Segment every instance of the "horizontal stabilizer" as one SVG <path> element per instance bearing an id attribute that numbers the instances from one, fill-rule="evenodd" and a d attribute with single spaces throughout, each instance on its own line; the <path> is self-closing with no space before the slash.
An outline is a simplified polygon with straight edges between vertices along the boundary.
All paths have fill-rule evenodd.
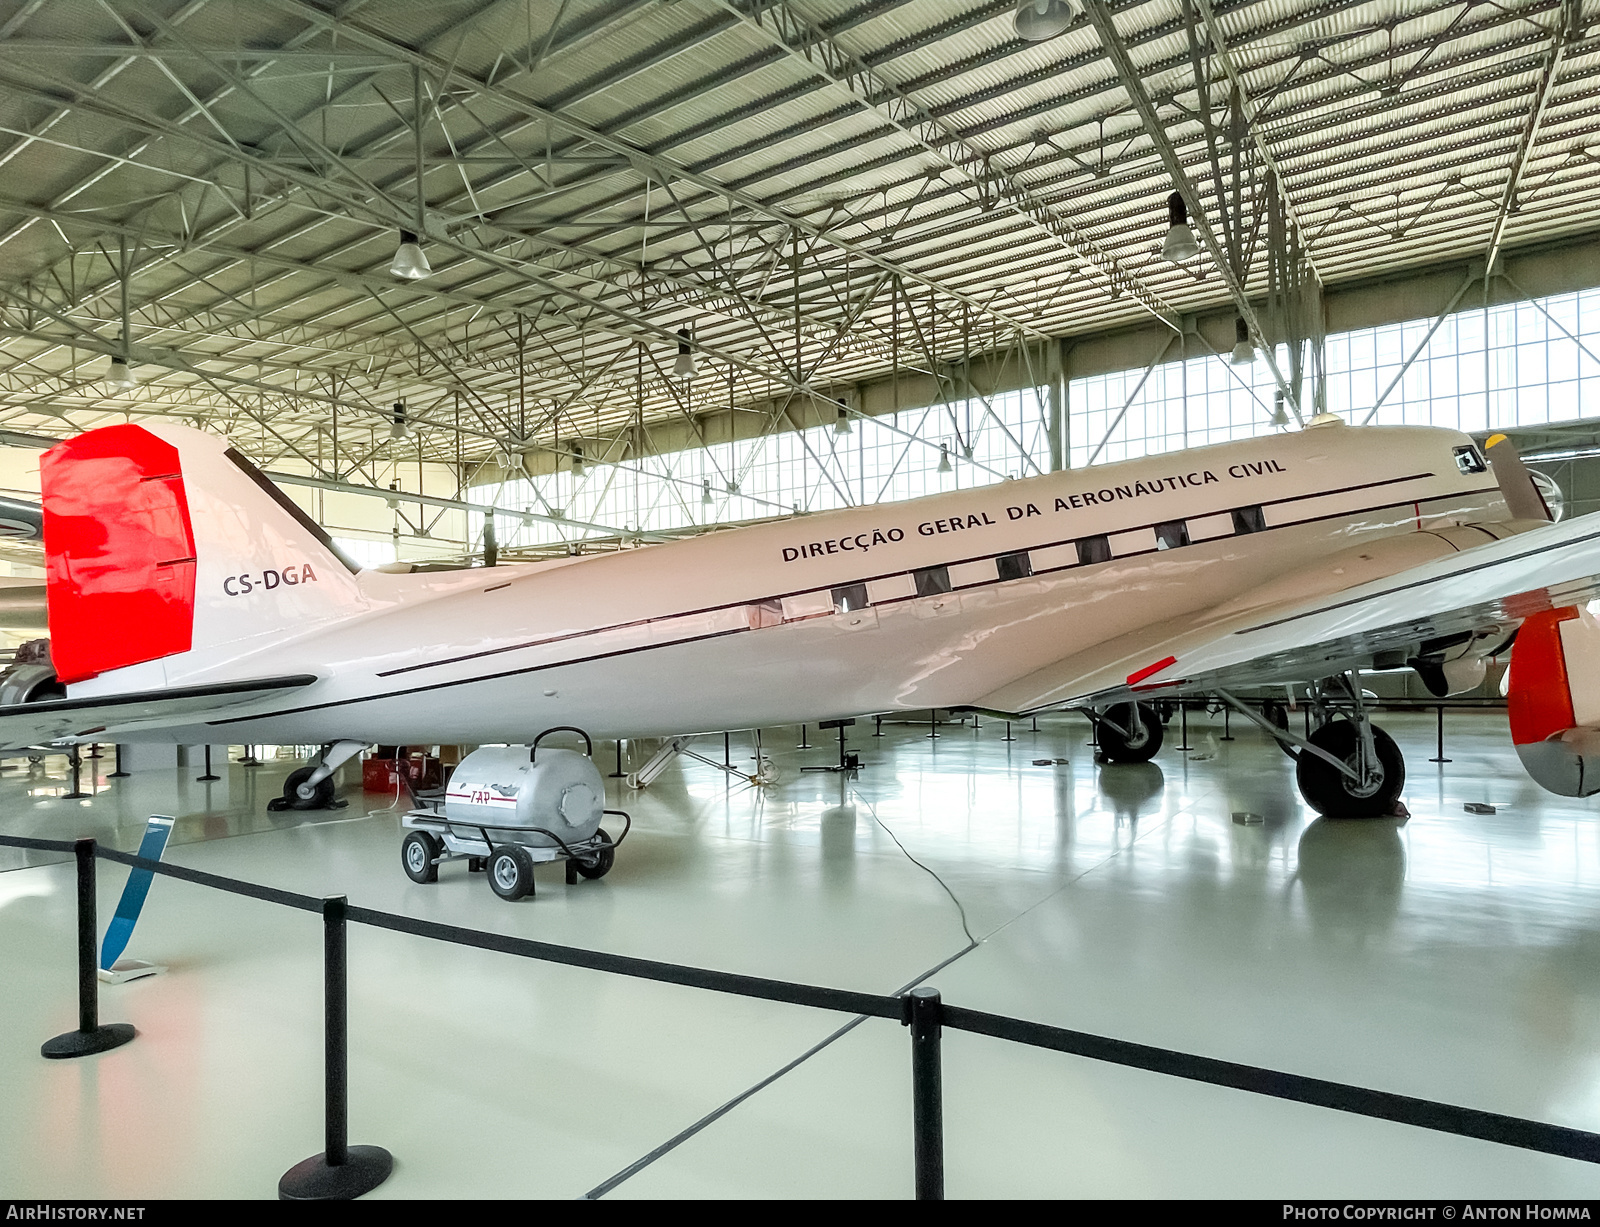
<path id="1" fill-rule="evenodd" d="M 0 709 L 0 746 L 12 748 L 63 741 L 86 741 L 100 737 L 113 742 L 113 730 L 154 723 L 173 726 L 191 723 L 217 709 L 240 705 L 255 699 L 309 686 L 318 679 L 313 675 L 296 675 L 78 699 L 53 700 Z"/>

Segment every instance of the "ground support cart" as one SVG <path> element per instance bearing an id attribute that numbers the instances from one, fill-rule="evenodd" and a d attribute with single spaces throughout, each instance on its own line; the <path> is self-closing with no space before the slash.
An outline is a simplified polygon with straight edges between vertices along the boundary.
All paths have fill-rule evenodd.
<path id="1" fill-rule="evenodd" d="M 631 828 L 631 818 L 625 811 L 608 809 L 602 812 L 623 819 L 623 832 L 614 841 L 602 827 L 587 839 L 570 842 L 543 828 L 502 829 L 445 817 L 442 798 L 418 798 L 423 807 L 404 814 L 401 825 L 408 831 L 401 848 L 403 868 L 415 883 L 436 883 L 439 865 L 466 859 L 469 871 L 485 871 L 491 888 L 500 897 L 512 902 L 534 893 L 533 870 L 538 864 L 564 860 L 566 883 L 573 886 L 580 877 L 593 880 L 603 877 L 613 866 L 615 853 Z"/>

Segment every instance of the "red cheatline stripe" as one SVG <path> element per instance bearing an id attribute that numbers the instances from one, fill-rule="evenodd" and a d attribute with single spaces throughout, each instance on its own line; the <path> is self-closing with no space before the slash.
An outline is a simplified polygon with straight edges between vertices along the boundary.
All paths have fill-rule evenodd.
<path id="1" fill-rule="evenodd" d="M 1175 663 L 1177 659 L 1173 656 L 1169 656 L 1129 675 L 1126 680 L 1126 685 L 1134 685 Z"/>

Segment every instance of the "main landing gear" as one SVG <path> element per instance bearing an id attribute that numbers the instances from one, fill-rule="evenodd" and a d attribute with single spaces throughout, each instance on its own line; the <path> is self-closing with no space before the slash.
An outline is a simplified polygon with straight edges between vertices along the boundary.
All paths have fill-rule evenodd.
<path id="1" fill-rule="evenodd" d="M 1098 747 L 1105 760 L 1112 763 L 1145 763 L 1158 752 L 1164 740 L 1164 728 L 1156 707 L 1143 701 L 1113 705 L 1095 718 Z"/>
<path id="2" fill-rule="evenodd" d="M 1343 674 L 1311 686 L 1311 707 L 1315 729 L 1303 738 L 1278 721 L 1276 711 L 1259 715 L 1225 692 L 1217 692 L 1224 700 L 1264 728 L 1296 759 L 1296 782 L 1307 805 L 1328 818 L 1371 818 L 1404 815 L 1399 798 L 1406 778 L 1403 756 L 1393 739 L 1370 721 L 1357 675 Z"/>

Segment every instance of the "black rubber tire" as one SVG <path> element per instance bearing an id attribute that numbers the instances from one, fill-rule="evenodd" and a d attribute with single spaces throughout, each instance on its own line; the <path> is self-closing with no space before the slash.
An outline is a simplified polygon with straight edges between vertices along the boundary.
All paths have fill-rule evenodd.
<path id="1" fill-rule="evenodd" d="M 491 887 L 500 898 L 514 902 L 534 893 L 533 869 L 534 865 L 530 854 L 522 846 L 513 844 L 495 847 L 487 861 L 486 870 Z"/>
<path id="2" fill-rule="evenodd" d="M 1405 772 L 1403 755 L 1392 738 L 1380 728 L 1372 726 L 1374 745 L 1382 772 L 1382 780 L 1369 796 L 1358 796 L 1349 791 L 1350 778 L 1316 755 L 1302 750 L 1298 756 L 1296 772 L 1297 784 L 1306 803 L 1319 813 L 1330 818 L 1371 818 L 1391 815 L 1404 785 Z M 1359 729 L 1349 720 L 1335 719 L 1315 730 L 1309 738 L 1312 744 L 1353 767 L 1359 745 Z"/>
<path id="3" fill-rule="evenodd" d="M 408 833 L 402 843 L 401 852 L 402 865 L 408 877 L 414 882 L 421 884 L 435 883 L 438 879 L 438 866 L 436 862 L 441 853 L 441 846 L 437 838 L 429 832 L 415 830 Z"/>
<path id="4" fill-rule="evenodd" d="M 593 863 L 586 863 L 581 857 L 574 862 L 578 873 L 588 880 L 596 880 L 605 876 L 614 865 L 615 845 L 604 828 L 598 828 L 596 832 L 597 837 L 604 842 L 604 846 L 597 852 Z"/>
<path id="5" fill-rule="evenodd" d="M 1097 724 L 1099 748 L 1107 761 L 1115 763 L 1145 763 L 1160 750 L 1164 737 L 1164 728 L 1154 705 L 1140 701 L 1139 706 L 1145 733 L 1144 740 L 1133 744 L 1109 724 L 1102 722 Z M 1131 704 L 1124 703 L 1112 706 L 1105 714 L 1108 719 L 1123 728 L 1129 727 L 1131 717 Z"/>
<path id="6" fill-rule="evenodd" d="M 315 770 L 314 766 L 304 766 L 297 769 L 286 778 L 283 789 L 283 799 L 287 808 L 294 810 L 312 810 L 328 808 L 334 799 L 336 791 L 335 780 L 331 774 L 316 785 L 310 798 L 300 796 L 300 786 L 306 782 Z"/>

